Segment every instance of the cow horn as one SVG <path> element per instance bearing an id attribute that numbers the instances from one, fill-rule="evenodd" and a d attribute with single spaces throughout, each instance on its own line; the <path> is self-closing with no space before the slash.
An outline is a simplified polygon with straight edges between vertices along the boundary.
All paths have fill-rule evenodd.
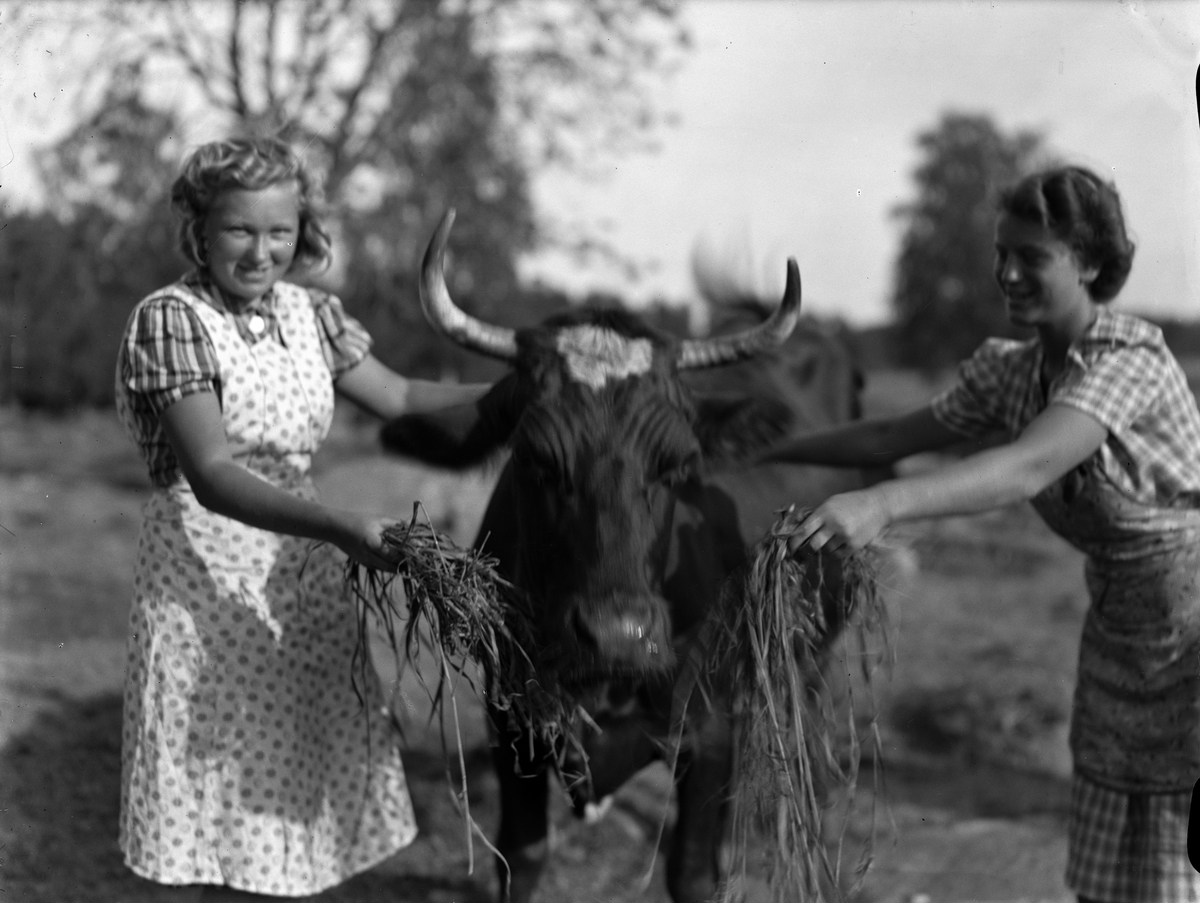
<path id="1" fill-rule="evenodd" d="M 706 368 L 731 363 L 750 358 L 762 351 L 778 346 L 786 340 L 798 323 L 801 298 L 801 285 L 798 265 L 793 257 L 787 260 L 786 286 L 780 306 L 765 320 L 753 328 L 731 335 L 699 340 L 684 340 L 679 348 L 676 364 L 678 370 Z"/>
<path id="2" fill-rule="evenodd" d="M 427 248 L 422 261 L 419 285 L 421 305 L 427 319 L 434 328 L 461 346 L 488 356 L 511 362 L 518 356 L 515 330 L 489 324 L 469 315 L 454 303 L 445 282 L 443 262 L 446 244 L 456 211 L 452 208 L 445 213 Z"/>

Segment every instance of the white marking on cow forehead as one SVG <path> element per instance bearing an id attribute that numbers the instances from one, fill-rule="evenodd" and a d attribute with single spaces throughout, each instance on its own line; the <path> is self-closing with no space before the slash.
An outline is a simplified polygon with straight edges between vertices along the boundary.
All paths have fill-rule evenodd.
<path id="1" fill-rule="evenodd" d="M 610 379 L 620 380 L 633 375 L 641 375 L 650 371 L 653 358 L 653 345 L 648 339 L 627 337 L 597 326 L 587 325 L 561 329 L 556 338 L 556 349 L 564 360 L 572 378 L 598 390 Z"/>

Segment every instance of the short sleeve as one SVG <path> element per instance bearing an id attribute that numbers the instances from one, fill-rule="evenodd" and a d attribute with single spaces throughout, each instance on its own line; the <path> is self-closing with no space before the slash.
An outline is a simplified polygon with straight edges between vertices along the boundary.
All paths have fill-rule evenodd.
<path id="1" fill-rule="evenodd" d="M 1022 347 L 1020 343 L 1001 339 L 987 339 L 972 356 L 959 365 L 956 383 L 932 400 L 931 407 L 935 418 L 946 427 L 966 437 L 977 437 L 1009 427 L 1005 414 L 1012 390 L 1014 365 Z"/>
<path id="2" fill-rule="evenodd" d="M 156 415 L 186 395 L 204 391 L 216 392 L 219 370 L 215 354 L 206 330 L 195 312 L 181 299 L 167 295 L 150 298 L 140 304 L 131 316 L 122 345 L 121 379 L 129 392 L 145 396 Z"/>
<path id="3" fill-rule="evenodd" d="M 312 289 L 311 295 L 323 352 L 327 364 L 334 378 L 357 365 L 369 354 L 372 343 L 370 335 L 360 322 L 345 312 L 341 302 L 336 296 Z"/>
<path id="4" fill-rule="evenodd" d="M 1148 343 L 1110 346 L 1095 354 L 1052 391 L 1049 402 L 1066 405 L 1092 416 L 1114 434 L 1123 434 L 1138 417 L 1155 407 L 1163 397 L 1170 375 L 1171 362 L 1165 346 Z"/>

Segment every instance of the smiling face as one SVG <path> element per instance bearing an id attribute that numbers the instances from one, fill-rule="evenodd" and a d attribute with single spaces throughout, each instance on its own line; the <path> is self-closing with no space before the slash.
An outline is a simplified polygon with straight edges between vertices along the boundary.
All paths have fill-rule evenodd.
<path id="1" fill-rule="evenodd" d="M 245 302 L 254 302 L 289 271 L 295 256 L 300 224 L 298 189 L 293 182 L 284 182 L 259 190 L 228 189 L 219 195 L 208 213 L 205 225 L 208 270 L 214 282 L 227 296 Z"/>
<path id="2" fill-rule="evenodd" d="M 1087 288 L 1097 274 L 1095 267 L 1083 267 L 1071 248 L 1038 223 L 1001 213 L 996 228 L 994 274 L 1004 297 L 1010 321 L 1017 325 L 1075 333 L 1090 322 L 1095 304 Z"/>

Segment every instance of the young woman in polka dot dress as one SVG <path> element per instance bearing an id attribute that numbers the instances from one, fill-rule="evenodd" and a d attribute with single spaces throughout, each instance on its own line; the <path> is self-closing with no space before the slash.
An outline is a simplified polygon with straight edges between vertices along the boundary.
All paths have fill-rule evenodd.
<path id="1" fill-rule="evenodd" d="M 176 895 L 218 900 L 229 890 L 290 897 L 314 894 L 378 863 L 410 843 L 416 833 L 412 809 L 381 686 L 373 682 L 361 702 L 351 681 L 356 632 L 355 608 L 342 587 L 345 557 L 382 569 L 396 563 L 381 535 L 396 520 L 327 507 L 318 501 L 310 476 L 311 458 L 329 429 L 336 392 L 381 417 L 475 401 L 487 386 L 451 386 L 403 378 L 369 355 L 370 338 L 331 295 L 282 281 L 288 273 L 327 266 L 331 244 L 315 208 L 316 188 L 302 161 L 280 140 L 207 143 L 190 156 L 172 190 L 172 205 L 181 217 L 181 247 L 196 269 L 138 304 L 127 324 L 117 366 L 118 413 L 147 463 L 154 487 L 138 542 L 124 706 L 122 795 L 119 837 L 129 867 L 142 878 L 190 888 Z"/>

